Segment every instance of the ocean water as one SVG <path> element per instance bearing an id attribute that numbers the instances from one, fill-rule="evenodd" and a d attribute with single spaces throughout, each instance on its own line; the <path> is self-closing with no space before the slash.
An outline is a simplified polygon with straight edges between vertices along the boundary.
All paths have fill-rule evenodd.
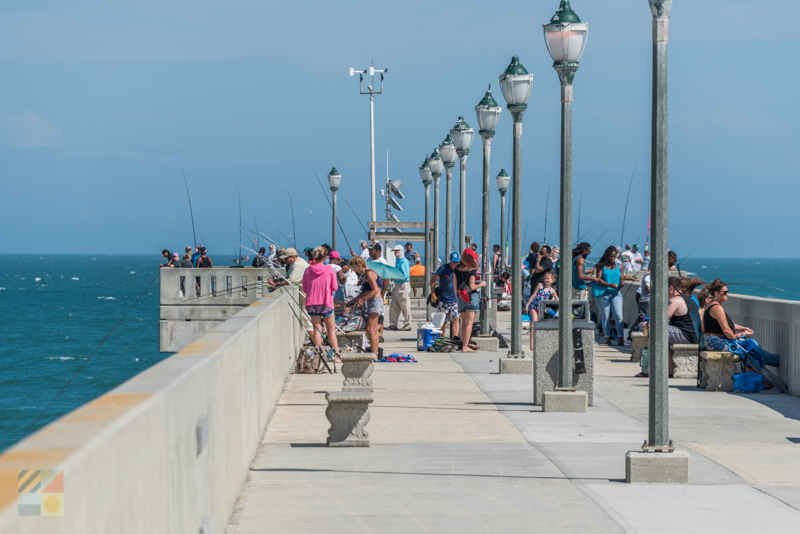
<path id="1" fill-rule="evenodd" d="M 158 273 L 159 256 L 57 255 L 0 255 L 0 315 L 2 322 L 0 333 L 0 451 L 14 444 L 69 380 L 81 365 L 86 364 L 30 432 L 106 392 L 167 356 L 158 352 L 159 285 L 157 279 L 87 364 L 87 359 Z"/>
<path id="2" fill-rule="evenodd" d="M 36 424 L 32 431 L 106 392 L 167 356 L 158 352 L 159 287 L 156 279 L 137 304 L 88 363 L 87 359 L 158 273 L 159 256 L 59 255 L 0 255 L 0 397 L 0 451 L 14 444 L 81 366 L 86 365 Z M 681 267 L 708 282 L 718 277 L 727 282 L 732 293 L 800 301 L 800 260 L 791 260 L 690 258 L 681 262 Z"/>

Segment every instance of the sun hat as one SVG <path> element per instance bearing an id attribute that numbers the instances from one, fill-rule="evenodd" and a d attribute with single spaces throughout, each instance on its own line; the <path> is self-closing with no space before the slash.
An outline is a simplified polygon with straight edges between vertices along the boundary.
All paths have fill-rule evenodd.
<path id="1" fill-rule="evenodd" d="M 397 245 L 393 247 L 390 249 L 393 251 L 403 251 L 403 247 L 401 245 Z"/>
<path id="2" fill-rule="evenodd" d="M 293 248 L 288 248 L 284 250 L 283 254 L 279 255 L 280 259 L 283 259 L 294 256 L 298 256 L 297 250 Z"/>

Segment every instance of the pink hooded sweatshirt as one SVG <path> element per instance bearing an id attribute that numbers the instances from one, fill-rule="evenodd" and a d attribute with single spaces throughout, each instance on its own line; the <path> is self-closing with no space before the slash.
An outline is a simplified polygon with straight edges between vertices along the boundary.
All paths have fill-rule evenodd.
<path id="1" fill-rule="evenodd" d="M 305 271 L 302 282 L 302 290 L 306 295 L 305 306 L 309 306 L 324 305 L 330 308 L 334 308 L 333 294 L 338 288 L 338 282 L 334 271 L 331 266 L 320 263 L 314 263 L 308 267 Z"/>

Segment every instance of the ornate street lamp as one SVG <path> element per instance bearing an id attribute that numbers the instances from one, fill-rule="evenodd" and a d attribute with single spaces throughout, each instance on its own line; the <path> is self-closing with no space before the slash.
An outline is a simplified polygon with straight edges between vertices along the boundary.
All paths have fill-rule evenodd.
<path id="1" fill-rule="evenodd" d="M 445 258 L 451 253 L 452 237 L 452 232 L 451 195 L 452 170 L 457 159 L 457 150 L 450 134 L 449 133 L 443 142 L 438 148 L 442 157 L 443 163 L 446 170 L 446 210 L 445 251 L 444 256 Z"/>
<path id="2" fill-rule="evenodd" d="M 512 257 L 511 261 L 512 301 L 511 344 L 509 358 L 523 358 L 522 345 L 522 325 L 521 318 L 522 312 L 521 248 L 521 142 L 523 113 L 527 108 L 527 102 L 531 93 L 533 76 L 520 64 L 518 56 L 513 56 L 511 63 L 499 78 L 502 92 L 513 120 L 513 182 L 514 186 L 512 196 Z"/>
<path id="3" fill-rule="evenodd" d="M 561 83 L 562 116 L 561 121 L 561 163 L 560 218 L 561 254 L 559 280 L 560 310 L 572 310 L 573 294 L 571 237 L 572 233 L 572 104 L 573 98 L 572 85 L 575 74 L 579 67 L 579 60 L 585 48 L 588 35 L 588 24 L 583 23 L 571 8 L 568 0 L 562 0 L 559 8 L 548 24 L 543 25 L 545 41 Z M 559 313 L 559 364 L 558 383 L 560 388 L 573 388 L 573 346 L 572 313 Z"/>
<path id="4" fill-rule="evenodd" d="M 501 258 L 501 263 L 503 272 L 507 267 L 506 256 L 506 252 L 505 215 L 505 197 L 509 186 L 510 178 L 504 169 L 501 170 L 496 179 L 497 184 L 501 197 L 501 220 L 500 224 Z"/>
<path id="5" fill-rule="evenodd" d="M 479 127 L 479 131 L 483 144 L 483 179 L 482 226 L 481 239 L 483 255 L 483 265 L 484 281 L 490 276 L 489 238 L 488 233 L 490 217 L 490 156 L 492 139 L 495 134 L 495 129 L 502 109 L 493 98 L 491 91 L 491 84 L 486 93 L 475 109 Z M 491 304 L 491 299 L 486 299 L 487 307 L 481 315 L 481 336 L 490 336 L 490 329 L 488 308 Z M 484 297 L 488 296 L 490 288 L 489 283 L 484 289 Z"/>
<path id="6" fill-rule="evenodd" d="M 429 293 L 429 288 L 431 275 L 430 268 L 431 264 L 430 260 L 429 225 L 429 213 L 430 191 L 430 186 L 432 182 L 432 172 L 429 163 L 429 158 L 426 157 L 425 161 L 419 169 L 421 179 L 425 188 L 425 219 L 423 231 L 424 232 L 425 262 L 425 281 L 424 296 L 427 300 Z M 426 303 L 426 319 L 430 320 L 430 312 L 429 307 Z"/>
<path id="7" fill-rule="evenodd" d="M 334 251 L 337 247 L 337 234 L 336 230 L 337 216 L 337 193 L 339 189 L 341 179 L 341 175 L 334 167 L 327 176 L 332 194 L 332 242 L 331 244 Z"/>
<path id="8" fill-rule="evenodd" d="M 456 124 L 450 131 L 452 137 L 460 160 L 460 200 L 459 211 L 460 215 L 459 234 L 459 244 L 457 249 L 460 253 L 466 246 L 466 163 L 474 137 L 474 129 L 470 128 L 464 119 L 460 116 Z"/>
<path id="9" fill-rule="evenodd" d="M 436 260 L 439 256 L 439 239 L 438 235 L 439 229 L 439 184 L 444 168 L 443 160 L 438 149 L 435 149 L 428 160 L 429 167 L 430 167 L 434 184 L 434 227 L 432 248 L 434 261 L 432 265 L 436 265 Z"/>

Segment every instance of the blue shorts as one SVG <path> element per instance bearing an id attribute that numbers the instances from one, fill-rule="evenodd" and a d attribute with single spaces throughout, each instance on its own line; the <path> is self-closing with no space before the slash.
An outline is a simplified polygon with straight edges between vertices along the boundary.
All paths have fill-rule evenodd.
<path id="1" fill-rule="evenodd" d="M 323 304 L 324 305 L 315 305 L 307 306 L 306 310 L 311 317 L 320 317 L 325 318 L 329 317 L 334 313 L 334 309 Z"/>
<path id="2" fill-rule="evenodd" d="M 478 291 L 470 293 L 470 302 L 468 303 L 458 298 L 458 309 L 459 313 L 463 313 L 467 311 L 474 312 L 479 311 L 480 305 L 480 299 Z"/>

